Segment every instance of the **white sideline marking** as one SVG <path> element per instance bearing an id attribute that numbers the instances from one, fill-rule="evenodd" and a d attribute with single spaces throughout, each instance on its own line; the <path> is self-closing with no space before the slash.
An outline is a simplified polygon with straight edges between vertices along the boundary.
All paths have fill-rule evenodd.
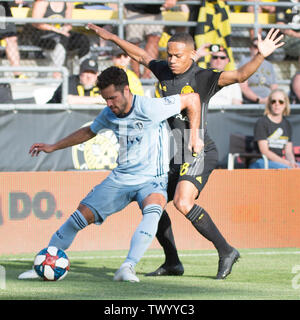
<path id="1" fill-rule="evenodd" d="M 300 254 L 300 251 L 265 251 L 267 252 L 262 251 L 260 252 L 242 252 L 241 257 L 245 255 L 278 255 L 283 254 L 287 255 L 292 254 Z M 126 255 L 104 256 L 98 255 L 100 256 L 86 256 L 68 255 L 70 259 L 90 260 L 93 259 L 115 259 L 126 258 Z M 192 254 L 179 254 L 180 257 L 191 257 L 212 256 L 217 256 L 217 253 L 194 253 L 196 254 L 190 253 Z M 35 258 L 1 258 L 0 256 L 0 261 L 31 261 Z M 165 256 L 162 254 L 151 254 L 143 256 L 143 258 L 162 258 Z"/>

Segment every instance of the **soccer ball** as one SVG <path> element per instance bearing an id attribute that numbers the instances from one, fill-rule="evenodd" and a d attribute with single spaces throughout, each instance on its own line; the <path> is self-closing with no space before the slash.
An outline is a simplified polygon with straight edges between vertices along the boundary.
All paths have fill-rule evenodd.
<path id="1" fill-rule="evenodd" d="M 67 274 L 70 268 L 70 263 L 68 258 L 65 252 L 61 249 L 59 249 L 53 246 L 49 246 L 49 247 L 42 249 L 36 256 L 34 260 L 34 269 L 36 272 L 42 279 L 52 281 L 62 280 Z"/>

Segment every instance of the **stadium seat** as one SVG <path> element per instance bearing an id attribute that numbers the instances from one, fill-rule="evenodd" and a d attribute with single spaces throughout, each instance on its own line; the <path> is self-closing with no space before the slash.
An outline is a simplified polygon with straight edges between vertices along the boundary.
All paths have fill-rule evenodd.
<path id="1" fill-rule="evenodd" d="M 294 154 L 297 162 L 300 162 L 300 146 L 294 146 Z"/>
<path id="2" fill-rule="evenodd" d="M 250 164 L 250 160 L 253 159 L 264 158 L 264 168 L 268 170 L 268 161 L 267 157 L 261 154 L 258 149 L 257 145 L 254 140 L 254 137 L 241 134 L 231 134 L 230 137 L 229 147 L 228 162 L 228 170 L 234 170 L 236 160 L 242 168 L 248 168 Z"/>

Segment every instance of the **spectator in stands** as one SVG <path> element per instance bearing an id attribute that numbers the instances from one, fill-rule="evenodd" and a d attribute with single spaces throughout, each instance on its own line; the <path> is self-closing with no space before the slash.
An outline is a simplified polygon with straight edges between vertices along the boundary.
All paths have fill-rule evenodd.
<path id="1" fill-rule="evenodd" d="M 286 0 L 282 0 L 280 1 L 291 3 L 292 1 L 296 5 L 292 7 L 276 7 L 276 22 L 279 24 L 287 24 L 292 27 L 289 29 L 281 29 L 282 33 L 285 35 L 284 40 L 285 44 L 283 48 L 284 48 L 286 55 L 298 59 L 300 64 L 300 7 L 299 2 Z"/>
<path id="2" fill-rule="evenodd" d="M 295 162 L 295 157 L 293 152 L 292 133 L 292 128 L 290 123 L 286 116 L 290 115 L 290 103 L 287 95 L 282 89 L 277 89 L 272 91 L 268 97 L 264 114 L 255 124 L 254 133 L 254 138 L 258 145 L 259 151 L 269 159 L 269 169 L 294 168 L 300 168 L 300 163 Z M 249 168 L 257 169 L 264 168 L 264 162 L 262 158 L 260 158 L 250 165 Z"/>
<path id="3" fill-rule="evenodd" d="M 115 67 L 116 66 L 122 68 L 126 72 L 128 79 L 129 83 L 129 87 L 132 93 L 136 95 L 144 95 L 144 90 L 140 80 L 136 74 L 131 70 L 128 67 L 130 63 L 131 59 L 123 50 L 118 47 L 116 49 L 112 50 L 112 61 Z"/>
<path id="4" fill-rule="evenodd" d="M 274 68 L 272 64 L 268 61 L 264 60 L 261 65 L 255 73 L 246 81 L 240 84 L 242 92 L 244 104 L 251 104 L 255 103 L 264 104 L 267 102 L 270 92 L 278 87 L 276 80 L 276 76 Z M 251 41 L 250 50 L 250 57 L 241 59 L 239 66 L 240 67 L 249 61 L 258 53 L 258 49 L 257 44 L 259 40 L 255 39 Z"/>
<path id="5" fill-rule="evenodd" d="M 276 9 L 276 7 L 275 6 L 265 5 L 260 5 L 258 8 L 258 13 L 275 13 Z M 251 13 L 254 13 L 255 11 L 255 10 L 254 6 L 250 5 L 251 6 L 246 7 L 246 10 Z M 276 0 L 251 0 L 254 2 L 274 2 L 278 0 Z M 249 30 L 250 34 L 250 38 L 253 39 L 255 38 L 254 30 L 252 29 Z M 261 30 L 257 31 L 260 33 L 263 31 Z"/>
<path id="6" fill-rule="evenodd" d="M 293 77 L 290 84 L 290 102 L 293 104 L 300 104 L 300 71 L 298 71 Z"/>
<path id="7" fill-rule="evenodd" d="M 98 2 L 97 3 L 93 2 L 75 2 L 74 7 L 76 8 L 75 9 L 96 10 L 108 10 L 117 11 L 118 9 L 118 3 L 114 3 Z M 107 45 L 106 41 L 102 39 L 99 39 L 99 56 L 108 56 L 109 54 L 106 49 Z M 114 26 L 109 24 L 104 25 L 100 25 L 96 24 L 102 27 L 109 31 L 110 32 L 114 32 Z"/>
<path id="8" fill-rule="evenodd" d="M 157 58 L 159 53 L 159 42 L 161 35 L 163 31 L 163 25 L 159 25 L 155 24 L 151 25 L 143 24 L 127 24 L 126 27 L 126 39 L 131 42 L 139 46 L 140 46 L 143 40 L 146 39 L 145 50 L 146 52 L 155 58 Z M 161 8 L 172 8 L 174 0 L 165 0 L 165 2 L 162 6 L 158 4 L 153 5 L 145 4 L 125 4 L 125 16 L 127 20 L 138 20 L 143 21 L 148 20 L 157 21 L 162 20 Z M 140 64 L 133 60 L 131 62 L 132 69 L 139 78 L 145 78 L 143 79 L 151 78 L 151 72 L 148 68 L 144 68 L 143 73 L 140 72 Z"/>
<path id="9" fill-rule="evenodd" d="M 174 7 L 178 6 L 179 11 L 182 11 L 189 12 L 189 21 L 197 21 L 198 16 L 199 12 L 199 4 L 191 4 L 185 5 L 181 0 L 179 4 L 177 0 L 165 0 L 165 2 L 163 6 L 162 5 L 162 10 L 170 10 L 174 9 Z M 180 30 L 177 32 L 188 32 L 194 37 L 195 27 L 189 27 L 189 31 L 184 30 Z"/>
<path id="10" fill-rule="evenodd" d="M 1 23 L 0 32 L 0 40 L 4 39 L 6 43 L 5 52 L 11 66 L 16 67 L 20 66 L 20 56 L 17 38 L 17 32 L 16 27 L 14 23 L 9 23 L 3 22 L 5 23 Z M 5 13 L 5 17 L 12 17 L 12 15 L 10 7 L 10 3 L 5 1 L 0 1 L 0 5 L 1 13 Z M 16 71 L 13 75 L 17 78 L 22 78 L 26 77 L 19 71 Z M 15 0 L 15 4 L 22 4 L 24 0 Z"/>
<path id="11" fill-rule="evenodd" d="M 80 75 L 73 75 L 69 77 L 68 90 L 68 104 L 98 104 L 102 102 L 105 103 L 104 99 L 100 95 L 99 89 L 96 84 L 98 75 L 99 75 L 98 69 L 98 65 L 96 61 L 92 59 L 86 59 L 81 63 L 80 68 Z M 60 85 L 54 93 L 52 98 L 47 103 L 62 103 L 62 85 Z"/>
<path id="12" fill-rule="evenodd" d="M 230 60 L 226 67 L 226 71 L 236 70 L 236 67 L 232 50 L 231 45 L 231 26 L 229 17 L 230 9 L 226 2 L 222 0 L 205 0 L 207 1 L 202 1 L 199 7 L 199 12 L 197 21 L 197 25 L 195 29 L 194 39 L 197 49 L 201 47 L 204 43 L 209 43 L 222 45 L 227 51 L 228 56 Z M 209 56 L 201 58 L 198 62 L 198 65 L 203 68 L 208 68 L 209 64 Z"/>
<path id="13" fill-rule="evenodd" d="M 237 83 L 235 83 L 224 87 L 213 96 L 212 97 L 209 102 L 209 107 L 212 106 L 235 105 L 238 105 L 242 104 L 242 95 L 240 85 Z M 219 71 L 224 71 L 226 66 L 229 62 L 229 58 L 227 52 L 227 51 L 223 46 L 218 47 L 217 45 L 218 51 L 212 52 L 211 57 L 210 64 L 210 68 L 215 69 Z"/>
<path id="14" fill-rule="evenodd" d="M 33 24 L 35 32 L 32 32 L 32 43 L 40 47 L 49 51 L 49 54 L 54 66 L 59 67 L 65 63 L 66 53 L 68 51 L 77 50 L 79 58 L 81 59 L 89 53 L 90 47 L 89 39 L 86 35 L 71 31 L 73 26 L 70 24 L 62 24 L 35 23 Z M 73 5 L 71 2 L 49 2 L 42 0 L 35 0 L 32 11 L 32 18 L 62 18 L 71 19 L 72 15 Z M 61 76 L 60 73 L 54 73 L 53 77 L 57 78 Z"/>

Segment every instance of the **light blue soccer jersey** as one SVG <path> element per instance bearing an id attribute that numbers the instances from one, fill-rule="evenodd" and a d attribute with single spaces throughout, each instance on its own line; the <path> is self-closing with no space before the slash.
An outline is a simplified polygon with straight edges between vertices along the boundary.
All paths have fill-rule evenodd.
<path id="1" fill-rule="evenodd" d="M 180 113 L 180 96 L 176 95 L 162 98 L 150 98 L 143 96 L 138 96 L 134 95 L 131 111 L 124 117 L 118 117 L 107 107 L 99 114 L 91 125 L 91 129 L 94 133 L 98 133 L 102 128 L 109 128 L 114 132 L 120 144 L 119 155 L 117 161 L 118 166 L 112 171 L 109 177 L 116 182 L 130 185 L 143 183 L 151 177 L 160 176 L 166 174 L 169 170 L 169 163 L 170 159 L 169 152 L 169 134 L 167 128 L 167 124 L 165 120 L 172 116 Z"/>

